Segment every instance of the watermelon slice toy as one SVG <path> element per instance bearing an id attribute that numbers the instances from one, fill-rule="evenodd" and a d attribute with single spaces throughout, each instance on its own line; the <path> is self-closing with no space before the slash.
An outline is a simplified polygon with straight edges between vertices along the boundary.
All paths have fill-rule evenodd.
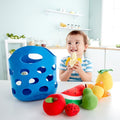
<path id="1" fill-rule="evenodd" d="M 66 104 L 73 103 L 78 104 L 76 105 L 80 105 L 82 103 L 82 99 L 83 91 L 85 88 L 86 87 L 82 84 L 81 84 L 79 85 L 78 85 L 70 89 L 66 90 L 62 92 L 61 92 L 64 98 L 65 98 Z"/>

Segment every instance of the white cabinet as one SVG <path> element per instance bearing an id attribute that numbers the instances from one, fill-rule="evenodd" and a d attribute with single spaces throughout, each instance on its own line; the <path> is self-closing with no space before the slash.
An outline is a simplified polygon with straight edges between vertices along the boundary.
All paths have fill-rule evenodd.
<path id="1" fill-rule="evenodd" d="M 19 47 L 17 46 L 16 50 L 18 48 L 19 48 L 23 46 L 26 46 L 27 44 L 27 43 L 25 39 L 7 39 L 9 40 L 5 40 L 5 47 L 6 55 L 6 59 L 7 73 L 7 79 L 9 80 L 10 79 L 9 72 L 9 67 L 8 60 L 10 56 L 9 51 L 9 45 L 12 44 L 17 44 L 18 46 L 19 43 Z"/>
<path id="2" fill-rule="evenodd" d="M 93 68 L 92 81 L 95 82 L 97 78 L 98 74 L 98 71 L 105 68 L 105 61 L 104 63 L 105 57 L 105 50 L 103 49 L 88 49 L 85 54 L 85 56 L 89 58 L 93 64 Z"/>
<path id="3" fill-rule="evenodd" d="M 96 71 L 98 71 L 105 68 L 105 61 L 104 63 L 105 57 L 105 50 L 103 49 L 88 49 L 85 54 L 86 58 L 87 57 L 92 61 L 93 65 L 93 76 L 92 81 L 95 82 L 97 78 L 98 74 L 98 72 Z M 59 80 L 59 69 L 58 69 L 60 62 L 61 58 L 69 55 L 66 49 L 51 49 L 51 52 L 57 56 L 57 80 Z"/>
<path id="4" fill-rule="evenodd" d="M 111 50 L 106 48 L 100 49 L 96 49 L 88 48 L 85 54 L 85 56 L 89 58 L 93 64 L 93 74 L 92 81 L 95 82 L 97 78 L 98 74 L 98 71 L 102 69 L 113 69 L 113 72 L 110 71 L 109 73 L 112 75 L 113 81 L 119 81 L 120 79 L 119 75 L 120 77 L 120 50 L 114 50 L 116 49 Z M 51 49 L 51 50 L 57 57 L 57 67 L 59 67 L 60 61 L 62 57 L 69 55 L 66 49 Z M 57 68 L 57 80 L 59 80 L 59 71 Z"/>
<path id="5" fill-rule="evenodd" d="M 105 68 L 107 69 L 111 69 L 109 68 L 113 69 L 113 71 L 109 73 L 112 75 L 113 81 L 120 81 L 120 50 L 106 50 L 106 62 L 105 60 L 106 65 Z"/>
<path id="6" fill-rule="evenodd" d="M 50 50 L 57 58 L 57 80 L 60 81 L 59 76 L 59 68 L 60 62 L 62 58 L 68 56 L 69 55 L 66 49 L 50 49 Z"/>

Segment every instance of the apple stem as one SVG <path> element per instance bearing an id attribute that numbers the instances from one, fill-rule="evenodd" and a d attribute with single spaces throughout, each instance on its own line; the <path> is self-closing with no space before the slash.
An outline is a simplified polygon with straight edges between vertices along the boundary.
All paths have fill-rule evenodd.
<path id="1" fill-rule="evenodd" d="M 85 88 L 87 88 L 87 84 L 85 84 Z"/>
<path id="2" fill-rule="evenodd" d="M 57 101 L 59 99 L 57 98 L 53 98 L 53 101 Z"/>

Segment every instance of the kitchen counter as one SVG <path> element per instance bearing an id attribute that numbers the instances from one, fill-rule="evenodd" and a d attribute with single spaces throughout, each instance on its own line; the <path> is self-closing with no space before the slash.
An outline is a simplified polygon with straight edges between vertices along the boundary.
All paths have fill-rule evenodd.
<path id="1" fill-rule="evenodd" d="M 3 120 L 120 120 L 120 112 L 119 114 L 120 108 L 120 97 L 119 93 L 120 89 L 120 82 L 114 82 L 113 88 L 111 90 L 111 96 L 109 97 L 103 98 L 100 100 L 99 101 L 97 107 L 93 110 L 86 110 L 80 107 L 80 112 L 75 116 L 71 117 L 67 116 L 64 112 L 56 116 L 48 116 L 43 110 L 43 106 L 42 108 L 43 102 L 43 100 L 41 100 L 30 102 L 23 102 L 16 99 L 11 93 L 11 86 L 10 81 L 6 80 L 0 80 L 0 119 Z M 59 82 L 58 85 L 57 93 L 59 93 L 67 89 L 75 86 L 82 83 L 78 82 Z M 83 84 L 85 84 L 84 82 Z"/>
<path id="2" fill-rule="evenodd" d="M 90 49 L 97 49 L 110 50 L 120 50 L 120 48 L 112 47 L 94 47 L 90 46 L 90 47 L 87 48 Z M 53 46 L 49 47 L 46 48 L 50 49 L 66 49 L 66 47 L 64 46 Z"/>

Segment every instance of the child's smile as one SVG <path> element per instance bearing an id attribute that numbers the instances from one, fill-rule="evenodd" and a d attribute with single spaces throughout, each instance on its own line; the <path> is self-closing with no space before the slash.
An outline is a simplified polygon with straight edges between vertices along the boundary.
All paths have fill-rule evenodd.
<path id="1" fill-rule="evenodd" d="M 71 52 L 77 52 L 76 48 L 75 50 L 73 49 L 72 49 L 71 48 Z"/>
<path id="2" fill-rule="evenodd" d="M 86 47 L 84 43 L 83 36 L 82 36 L 78 34 L 76 35 L 72 35 L 68 36 L 68 38 L 66 42 L 67 44 L 67 49 L 69 54 L 72 54 L 72 52 L 76 52 L 78 57 L 82 57 L 82 56 L 84 52 L 84 49 L 85 51 L 87 47 Z"/>

